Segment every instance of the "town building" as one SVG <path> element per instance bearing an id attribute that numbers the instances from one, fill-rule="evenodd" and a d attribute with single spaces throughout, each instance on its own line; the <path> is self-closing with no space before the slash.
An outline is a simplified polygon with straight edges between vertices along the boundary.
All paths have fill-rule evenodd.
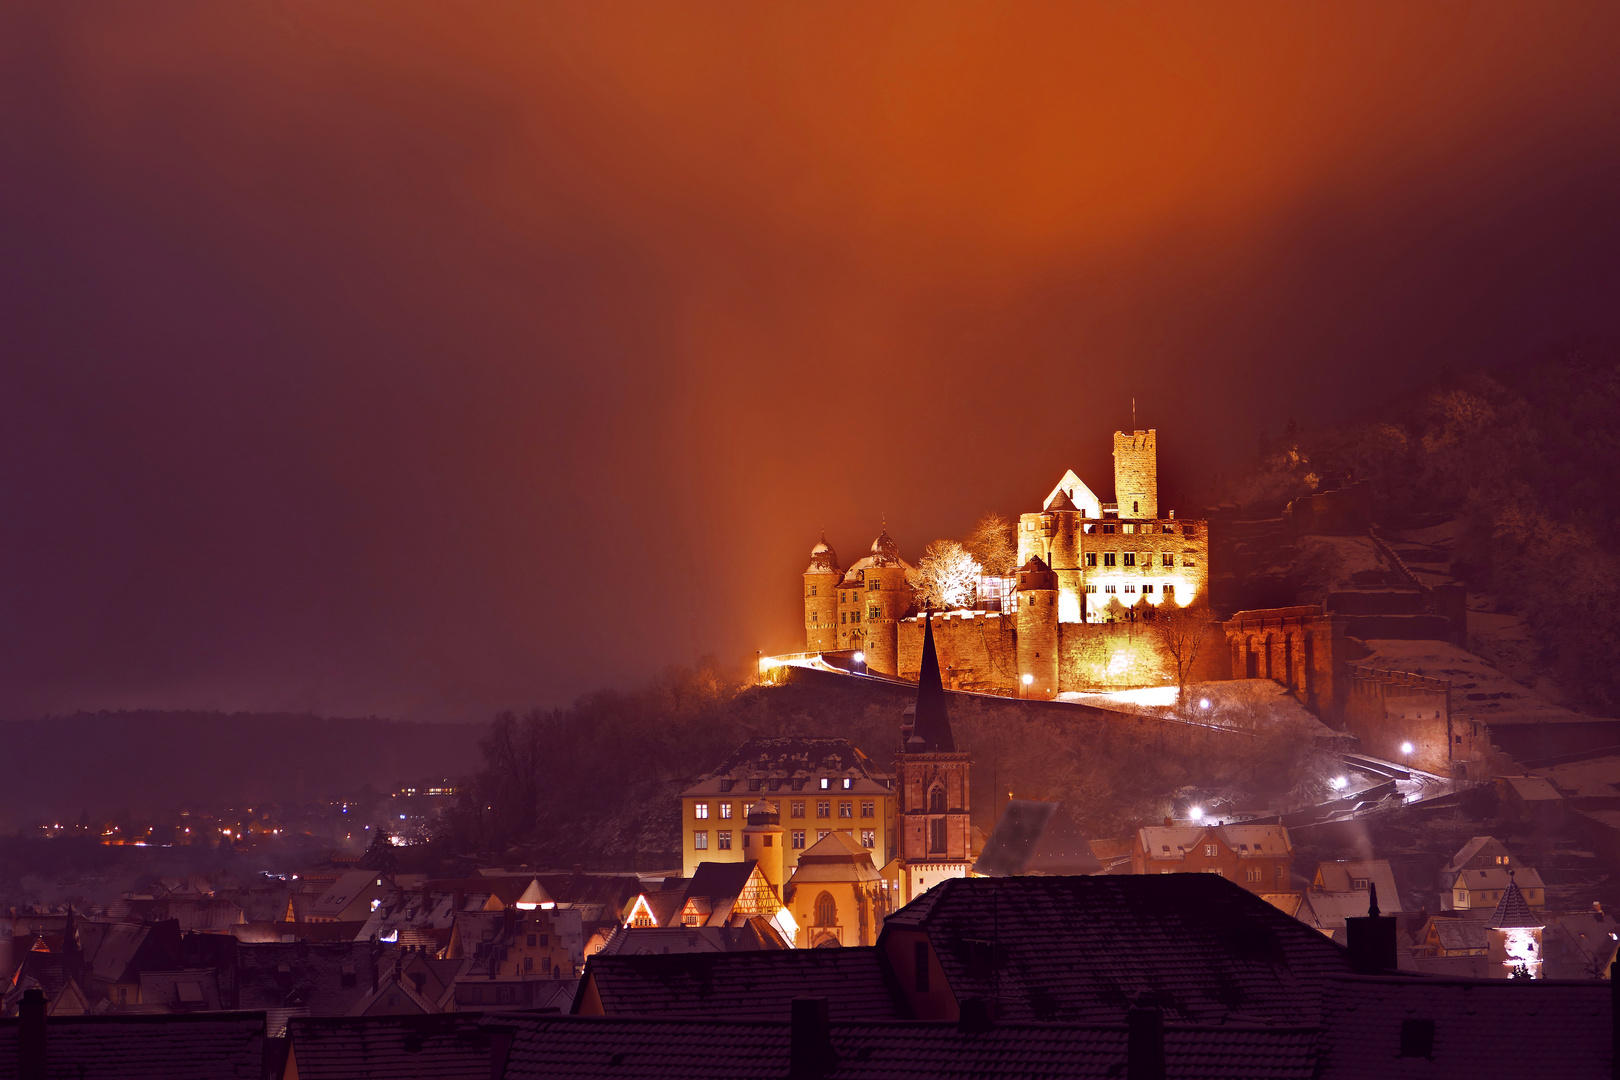
<path id="1" fill-rule="evenodd" d="M 1542 909 L 1545 905 L 1545 886 L 1538 872 L 1516 859 L 1500 841 L 1488 836 L 1473 837 L 1442 869 L 1440 877 L 1442 910 L 1484 912 L 1496 909 L 1517 875 L 1517 889 L 1531 908 Z"/>
<path id="2" fill-rule="evenodd" d="M 798 929 L 795 945 L 800 948 L 873 945 L 889 908 L 890 889 L 872 860 L 870 851 L 858 845 L 843 833 L 833 832 L 803 853 L 784 894 Z"/>
<path id="3" fill-rule="evenodd" d="M 1141 827 L 1137 832 L 1130 859 L 1133 874 L 1207 873 L 1219 875 L 1258 895 L 1286 891 L 1292 879 L 1292 848 L 1286 827 L 1279 825 L 1176 825 L 1167 818 L 1165 825 Z"/>
<path id="4" fill-rule="evenodd" d="M 785 846 L 781 848 L 783 877 L 791 877 L 801 853 L 833 832 L 841 832 L 872 852 L 875 863 L 887 863 L 898 851 L 895 833 L 896 798 L 893 775 L 879 771 L 867 756 L 846 739 L 812 738 L 770 738 L 750 740 L 680 794 L 683 876 L 690 878 L 703 862 L 739 862 L 756 857 L 753 848 L 744 848 L 747 807 L 765 797 L 776 805 Z"/>

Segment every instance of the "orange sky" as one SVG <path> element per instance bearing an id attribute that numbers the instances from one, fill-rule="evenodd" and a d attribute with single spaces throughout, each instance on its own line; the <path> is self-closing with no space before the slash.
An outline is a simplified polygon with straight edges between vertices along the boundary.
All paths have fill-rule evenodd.
<path id="1" fill-rule="evenodd" d="M 1109 432 L 1131 420 L 1158 427 L 1169 502 L 1189 513 L 1214 472 L 1238 463 L 1262 430 L 1351 416 L 1452 367 L 1510 362 L 1556 340 L 1617 332 L 1620 12 L 1613 4 L 481 4 L 171 3 L 12 6 L 0 18 L 0 205 L 8 344 L 0 372 L 0 716 L 132 704 L 481 717 L 494 707 L 552 703 L 701 654 L 790 649 L 800 641 L 796 575 L 820 528 L 852 560 L 886 517 L 908 555 L 989 510 L 1027 510 L 1070 465 L 1107 498 Z"/>

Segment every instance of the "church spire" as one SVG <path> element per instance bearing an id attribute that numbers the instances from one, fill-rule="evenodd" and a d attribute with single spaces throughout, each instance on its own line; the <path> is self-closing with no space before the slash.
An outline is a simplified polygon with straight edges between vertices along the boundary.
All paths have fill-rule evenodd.
<path id="1" fill-rule="evenodd" d="M 925 632 L 921 661 L 912 740 L 906 748 L 908 752 L 955 752 L 954 741 L 948 715 L 947 702 L 932 632 L 932 610 L 924 612 Z M 920 749 L 913 748 L 918 741 L 922 744 Z"/>

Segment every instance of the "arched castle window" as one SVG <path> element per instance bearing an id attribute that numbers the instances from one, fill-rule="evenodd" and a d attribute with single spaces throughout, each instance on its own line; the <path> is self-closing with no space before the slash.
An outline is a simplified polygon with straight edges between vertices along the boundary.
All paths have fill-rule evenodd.
<path id="1" fill-rule="evenodd" d="M 830 893 L 823 891 L 817 897 L 814 908 L 815 926 L 838 926 L 836 904 Z"/>

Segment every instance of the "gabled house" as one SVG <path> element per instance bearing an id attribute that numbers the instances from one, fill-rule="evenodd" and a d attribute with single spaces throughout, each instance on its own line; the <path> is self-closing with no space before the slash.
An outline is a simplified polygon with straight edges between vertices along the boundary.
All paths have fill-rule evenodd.
<path id="1" fill-rule="evenodd" d="M 1464 869 L 1457 872 L 1442 895 L 1442 910 L 1485 912 L 1492 911 L 1505 895 L 1515 879 L 1525 902 L 1532 908 L 1539 909 L 1545 907 L 1545 886 L 1537 871 L 1529 867 L 1510 869 L 1496 867 L 1488 869 Z"/>
<path id="2" fill-rule="evenodd" d="M 1470 956 L 1487 956 L 1489 949 L 1487 929 L 1482 920 L 1434 916 L 1429 919 L 1417 936 L 1413 951 L 1416 957 L 1448 958 Z"/>
<path id="3" fill-rule="evenodd" d="M 323 923 L 365 922 L 386 896 L 392 887 L 381 873 L 369 870 L 351 870 L 340 875 L 317 899 L 310 903 L 304 914 L 305 921 Z"/>
<path id="4" fill-rule="evenodd" d="M 105 997 L 116 1006 L 140 1005 L 141 973 L 147 970 L 172 970 L 177 967 L 180 939 L 178 925 L 173 919 L 154 924 L 115 924 L 108 926 L 90 962 L 87 979 L 91 992 Z"/>
<path id="5" fill-rule="evenodd" d="M 1204 873 L 1218 875 L 1257 894 L 1287 891 L 1292 876 L 1292 848 L 1286 827 L 1279 825 L 1176 825 L 1168 821 L 1164 826 L 1149 826 L 1138 829 L 1130 860 L 1133 874 Z"/>
<path id="6" fill-rule="evenodd" d="M 1384 859 L 1326 861 L 1319 863 L 1310 887 L 1311 891 L 1332 892 L 1359 892 L 1365 894 L 1371 886 L 1376 886 L 1380 909 L 1387 913 L 1403 910 L 1390 863 Z M 1354 914 L 1364 914 L 1367 906 L 1364 902 L 1361 911 Z"/>

